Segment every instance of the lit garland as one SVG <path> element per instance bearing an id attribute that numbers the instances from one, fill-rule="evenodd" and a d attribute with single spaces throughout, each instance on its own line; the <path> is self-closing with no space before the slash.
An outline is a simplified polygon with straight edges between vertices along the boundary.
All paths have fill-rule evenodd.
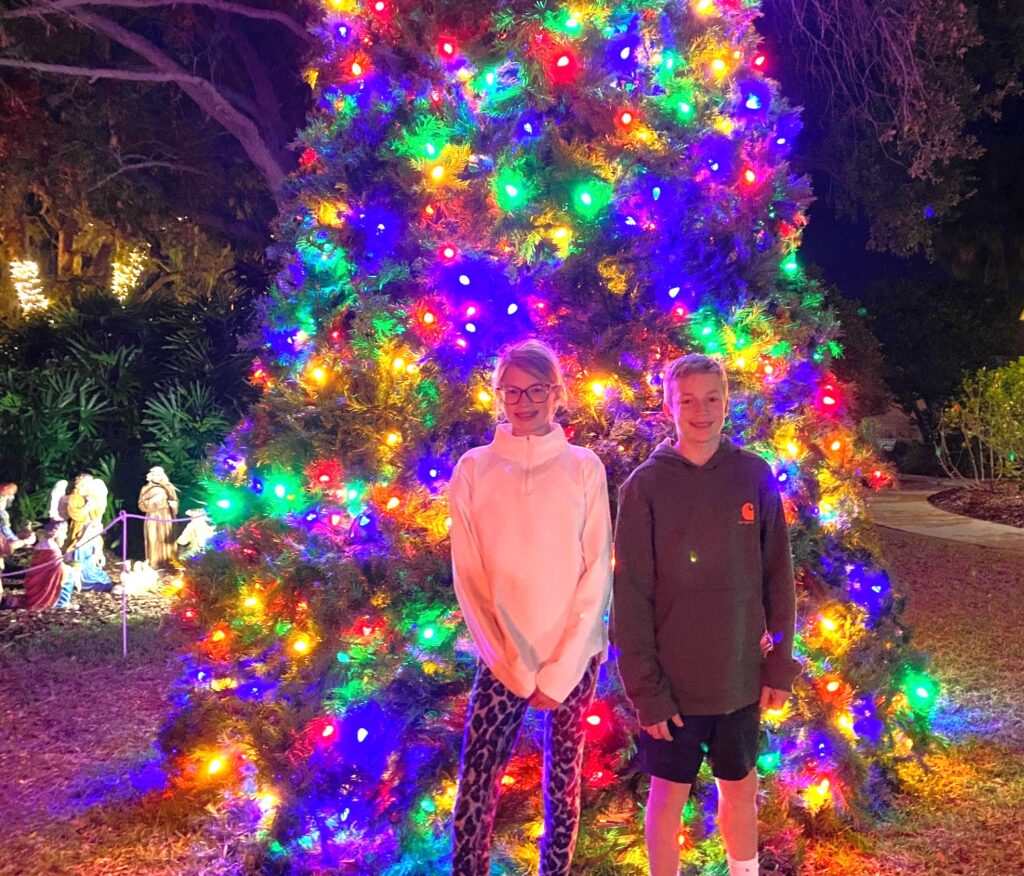
<path id="1" fill-rule="evenodd" d="M 22 313 L 27 316 L 47 309 L 50 304 L 50 300 L 45 294 L 40 275 L 38 262 L 31 260 L 13 260 L 9 266 L 11 277 Z"/>
<path id="2" fill-rule="evenodd" d="M 111 272 L 110 289 L 112 294 L 120 301 L 124 303 L 131 291 L 135 288 L 145 269 L 148 259 L 147 252 L 133 247 L 128 251 L 123 260 L 111 262 Z"/>
<path id="3" fill-rule="evenodd" d="M 264 303 L 264 346 L 250 376 L 263 395 L 217 455 L 207 506 L 225 528 L 179 589 L 180 615 L 197 639 L 163 746 L 182 781 L 210 784 L 252 807 L 254 832 L 265 841 L 267 871 L 357 865 L 381 875 L 443 870 L 472 651 L 450 588 L 446 486 L 456 459 L 493 429 L 495 402 L 487 377 L 498 347 L 530 333 L 544 336 L 561 354 L 574 411 L 563 420 L 570 439 L 596 449 L 616 486 L 661 438 L 661 369 L 670 358 L 691 349 L 720 357 L 731 373 L 730 434 L 771 463 L 783 496 L 799 571 L 798 698 L 768 716 L 759 763 L 771 804 L 807 826 L 872 809 L 901 761 L 923 751 L 938 693 L 898 624 L 899 594 L 862 540 L 862 489 L 889 479 L 845 421 L 845 389 L 830 372 L 839 328 L 796 256 L 810 192 L 786 165 L 800 122 L 766 74 L 749 0 L 552 3 L 436 3 L 433 23 L 412 0 L 330 0 L 314 30 L 324 49 L 307 75 L 315 101 L 277 251 L 283 267 Z M 576 861 L 585 872 L 646 873 L 638 803 L 625 779 L 635 722 L 611 671 L 605 671 L 587 725 L 583 822 Z M 516 821 L 498 824 L 494 850 L 508 873 L 535 869 L 538 806 L 540 749 L 531 723 L 501 783 Z M 683 854 L 702 861 L 717 853 L 703 838 L 714 816 L 713 796 L 698 790 L 686 814 Z"/>

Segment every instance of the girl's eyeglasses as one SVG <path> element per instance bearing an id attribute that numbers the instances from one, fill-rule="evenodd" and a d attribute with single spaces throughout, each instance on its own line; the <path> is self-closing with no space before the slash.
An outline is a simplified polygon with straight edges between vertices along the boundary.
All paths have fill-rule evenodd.
<path id="1" fill-rule="evenodd" d="M 537 383 L 524 389 L 516 387 L 498 387 L 497 393 L 502 402 L 509 405 L 516 405 L 524 394 L 532 403 L 542 403 L 547 399 L 553 387 L 549 384 L 541 384 Z"/>

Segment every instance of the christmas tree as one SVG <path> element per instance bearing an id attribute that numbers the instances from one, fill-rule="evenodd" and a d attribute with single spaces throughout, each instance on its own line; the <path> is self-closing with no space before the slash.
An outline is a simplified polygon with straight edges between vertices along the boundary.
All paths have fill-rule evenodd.
<path id="1" fill-rule="evenodd" d="M 796 652 L 804 671 L 789 706 L 766 717 L 760 769 L 768 796 L 761 812 L 808 827 L 856 817 L 884 805 L 899 763 L 924 747 L 936 690 L 907 644 L 897 593 L 865 540 L 862 492 L 889 480 L 846 420 L 843 388 L 829 370 L 840 350 L 838 324 L 796 256 L 811 192 L 787 164 L 800 121 L 781 96 L 756 33 L 757 0 L 599 0 L 569 4 L 516 0 L 498 7 L 469 0 L 327 0 L 314 29 L 321 47 L 307 74 L 315 99 L 275 253 L 283 268 L 263 304 L 263 343 L 251 377 L 264 395 L 216 455 L 208 502 L 223 530 L 203 558 L 187 569 L 178 611 L 196 633 L 185 677 L 161 743 L 180 784 L 215 789 L 251 818 L 270 872 L 426 873 L 445 870 L 464 711 L 475 659 L 450 586 L 446 484 L 458 456 L 488 439 L 496 422 L 489 370 L 502 344 L 539 336 L 558 349 L 574 403 L 562 421 L 570 438 L 600 454 L 613 490 L 667 432 L 659 412 L 663 363 L 690 350 L 721 357 L 731 375 L 730 436 L 771 462 L 783 493 L 797 563 L 800 618 Z M 577 866 L 587 874 L 645 872 L 638 777 L 631 764 L 635 723 L 610 664 L 605 667 L 587 724 L 586 785 Z M 524 873 L 535 867 L 540 826 L 538 739 L 529 726 L 506 773 L 494 853 L 500 872 Z M 698 792 L 687 813 L 686 854 L 696 863 L 715 856 L 708 834 L 714 796 Z"/>

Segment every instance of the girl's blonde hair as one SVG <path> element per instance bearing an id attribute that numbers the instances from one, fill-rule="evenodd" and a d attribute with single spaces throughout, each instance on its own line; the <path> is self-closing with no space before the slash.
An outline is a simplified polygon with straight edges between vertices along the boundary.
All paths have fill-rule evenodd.
<path id="1" fill-rule="evenodd" d="M 547 343 L 535 338 L 531 338 L 507 346 L 501 350 L 492 375 L 492 385 L 497 402 L 498 390 L 502 383 L 505 373 L 509 367 L 515 365 L 536 378 L 538 382 L 550 384 L 553 390 L 557 389 L 561 391 L 563 404 L 567 404 L 567 395 L 564 385 L 560 362 L 554 350 Z M 499 414 L 502 406 L 498 401 Z"/>
<path id="2" fill-rule="evenodd" d="M 561 367 L 557 356 L 550 346 L 538 339 L 532 338 L 506 346 L 501 350 L 492 377 L 492 383 L 495 390 L 499 388 L 505 373 L 510 366 L 514 365 L 524 370 L 542 382 L 557 386 L 562 386 Z"/>

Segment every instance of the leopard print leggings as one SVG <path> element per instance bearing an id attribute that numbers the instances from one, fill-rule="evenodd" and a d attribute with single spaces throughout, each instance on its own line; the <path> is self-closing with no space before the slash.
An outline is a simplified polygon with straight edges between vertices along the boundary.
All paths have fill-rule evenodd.
<path id="1" fill-rule="evenodd" d="M 489 876 L 491 836 L 498 802 L 499 780 L 512 753 L 528 707 L 528 701 L 513 694 L 481 663 L 473 686 L 465 728 L 460 776 L 453 820 L 454 835 L 453 876 Z M 540 876 L 568 876 L 578 833 L 584 736 L 582 729 L 583 716 L 593 699 L 600 659 L 596 656 L 588 666 L 582 679 L 561 705 L 544 713 L 544 750 L 543 775 L 545 827 L 541 847 Z"/>

